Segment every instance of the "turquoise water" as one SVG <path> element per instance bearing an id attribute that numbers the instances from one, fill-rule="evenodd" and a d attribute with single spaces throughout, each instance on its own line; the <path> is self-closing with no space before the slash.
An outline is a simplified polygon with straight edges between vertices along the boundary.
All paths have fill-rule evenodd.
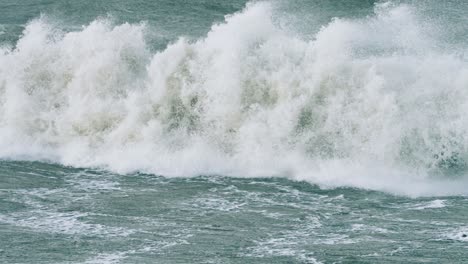
<path id="1" fill-rule="evenodd" d="M 468 232 L 466 203 L 467 197 L 447 197 L 411 199 L 377 192 L 346 188 L 323 190 L 307 183 L 275 178 L 244 179 L 223 177 L 167 178 L 144 174 L 120 175 L 95 170 L 70 168 L 33 162 L 3 162 L 1 172 L 1 217 L 1 262 L 8 263 L 209 263 L 380 263 L 465 263 L 467 238 L 462 238 L 462 233 Z"/>
<path id="2" fill-rule="evenodd" d="M 468 26 L 466 1 L 330 1 L 207 1 L 71 1 L 57 0 L 19 1 L 1 0 L 0 13 L 0 263 L 466 263 L 468 244 L 468 115 Z"/>

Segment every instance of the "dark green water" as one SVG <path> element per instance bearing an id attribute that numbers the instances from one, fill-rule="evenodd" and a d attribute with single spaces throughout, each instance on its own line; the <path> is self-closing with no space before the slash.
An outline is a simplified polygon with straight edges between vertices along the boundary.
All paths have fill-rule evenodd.
<path id="1" fill-rule="evenodd" d="M 468 0 L 439 1 L 301 0 L 294 1 L 142 0 L 129 1 L 53 0 L 0 0 L 0 263 L 416 263 L 468 263 L 468 48 Z"/>

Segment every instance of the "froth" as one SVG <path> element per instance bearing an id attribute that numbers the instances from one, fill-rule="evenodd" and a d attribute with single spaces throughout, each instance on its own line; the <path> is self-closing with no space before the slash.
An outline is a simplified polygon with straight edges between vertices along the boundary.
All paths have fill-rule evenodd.
<path id="1" fill-rule="evenodd" d="M 381 4 L 376 6 L 375 16 L 359 19 L 335 19 L 319 31 L 312 40 L 282 28 L 274 19 L 275 7 L 265 1 L 248 5 L 243 11 L 226 17 L 225 23 L 214 25 L 206 37 L 192 42 L 182 38 L 153 55 L 145 41 L 146 25 L 114 25 L 106 20 L 97 20 L 75 32 L 59 32 L 42 18 L 29 23 L 14 49 L 3 48 L 0 53 L 0 158 L 44 159 L 68 165 L 100 167 L 123 173 L 142 171 L 169 176 L 220 175 L 246 177 L 267 176 L 284 176 L 332 187 L 345 185 L 415 195 L 453 194 L 466 193 L 467 130 L 468 62 L 458 55 L 443 51 L 433 29 L 408 5 Z"/>

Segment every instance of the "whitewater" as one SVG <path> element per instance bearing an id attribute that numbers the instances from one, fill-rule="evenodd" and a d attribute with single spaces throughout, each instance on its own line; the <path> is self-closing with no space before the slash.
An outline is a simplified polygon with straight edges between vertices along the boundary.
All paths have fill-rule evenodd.
<path id="1" fill-rule="evenodd" d="M 180 38 L 161 50 L 153 51 L 147 42 L 148 28 L 144 22 L 135 24 L 114 24 L 111 18 L 101 18 L 70 32 L 64 31 L 45 15 L 28 23 L 15 46 L 4 45 L 0 51 L 0 157 L 4 159 L 50 161 L 70 166 L 101 168 L 120 173 L 145 172 L 169 177 L 176 176 L 218 175 L 241 177 L 266 177 L 277 176 L 306 181 L 326 187 L 349 186 L 412 195 L 467 194 L 468 128 L 468 62 L 465 45 L 449 45 L 442 38 L 442 28 L 431 24 L 409 4 L 377 3 L 373 14 L 364 18 L 346 19 L 336 18 L 321 27 L 316 33 L 307 35 L 290 28 L 272 3 L 255 1 L 241 11 L 227 16 L 224 22 L 214 24 L 206 36 L 196 39 Z"/>
<path id="2" fill-rule="evenodd" d="M 0 0 L 0 263 L 224 263 L 295 263 L 299 264 L 354 263 L 466 263 L 468 236 L 468 52 L 468 2 L 463 0 L 378 0 L 269 0 L 265 1 L 231 0 L 120 0 L 104 1 L 82 0 Z"/>

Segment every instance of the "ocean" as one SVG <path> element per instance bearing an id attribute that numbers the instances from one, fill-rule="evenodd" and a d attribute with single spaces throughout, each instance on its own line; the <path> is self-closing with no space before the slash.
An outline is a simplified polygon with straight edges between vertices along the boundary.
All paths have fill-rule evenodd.
<path id="1" fill-rule="evenodd" d="M 88 0 L 0 0 L 0 263 L 468 263 L 468 252 L 468 15 L 468 0 L 403 0 L 375 1 L 367 0 L 271 0 L 267 1 L 175 0 L 94 1 Z"/>

